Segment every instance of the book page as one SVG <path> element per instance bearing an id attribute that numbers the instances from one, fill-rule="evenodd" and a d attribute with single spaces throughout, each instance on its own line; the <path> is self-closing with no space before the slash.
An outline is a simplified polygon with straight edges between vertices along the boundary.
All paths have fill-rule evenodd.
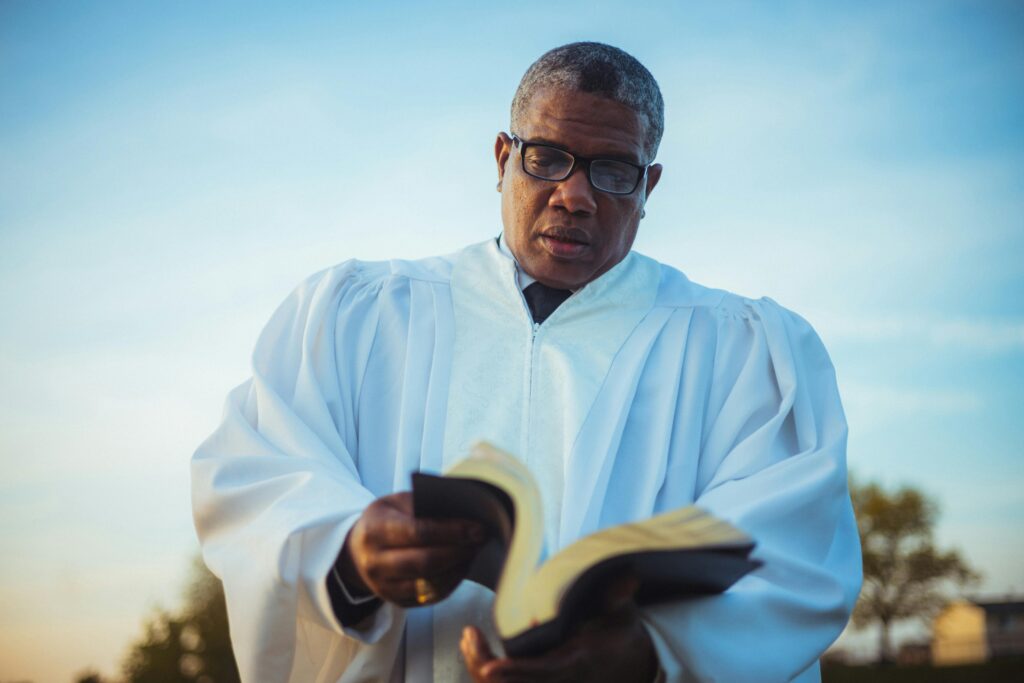
<path id="1" fill-rule="evenodd" d="M 526 591 L 520 600 L 529 604 L 529 614 L 514 626 L 519 630 L 556 618 L 563 595 L 580 575 L 592 567 L 611 558 L 641 553 L 693 550 L 709 551 L 752 547 L 752 540 L 736 528 L 694 506 L 689 506 L 656 517 L 608 528 L 585 537 L 568 546 L 547 561 L 530 577 Z"/>

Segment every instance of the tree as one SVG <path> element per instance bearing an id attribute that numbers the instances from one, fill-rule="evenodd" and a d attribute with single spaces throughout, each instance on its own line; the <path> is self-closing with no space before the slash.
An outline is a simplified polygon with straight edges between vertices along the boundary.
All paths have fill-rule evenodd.
<path id="1" fill-rule="evenodd" d="M 953 590 L 970 584 L 980 578 L 955 551 L 940 551 L 934 545 L 933 528 L 939 511 L 936 503 L 914 488 L 906 487 L 890 492 L 872 482 L 862 486 L 851 482 L 851 494 L 858 524 L 863 556 L 864 583 L 853 616 L 854 628 L 861 628 L 877 622 L 880 626 L 879 643 L 879 661 L 884 664 L 892 661 L 890 629 L 895 622 L 912 619 L 923 619 L 932 615 L 947 602 Z"/>
<path id="2" fill-rule="evenodd" d="M 132 646 L 123 666 L 125 680 L 131 683 L 196 683 L 195 671 L 181 665 L 191 661 L 188 657 L 189 653 L 182 642 L 184 622 L 161 609 L 144 626 L 145 632 L 143 638 Z"/>
<path id="3" fill-rule="evenodd" d="M 186 605 L 178 615 L 159 610 L 145 625 L 143 637 L 131 647 L 123 666 L 124 680 L 130 683 L 237 683 L 240 679 L 229 641 L 226 606 L 221 582 L 197 559 L 193 564 L 192 576 L 186 591 Z"/>

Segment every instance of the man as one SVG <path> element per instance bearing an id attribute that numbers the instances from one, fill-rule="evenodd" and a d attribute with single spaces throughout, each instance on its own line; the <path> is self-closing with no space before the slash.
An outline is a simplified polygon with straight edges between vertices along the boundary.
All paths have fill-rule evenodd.
<path id="1" fill-rule="evenodd" d="M 349 262 L 310 277 L 275 313 L 256 345 L 252 380 L 230 394 L 223 426 L 197 451 L 193 464 L 194 513 L 207 564 L 224 580 L 236 656 L 246 681 L 586 681 L 818 681 L 817 657 L 842 630 L 861 582 L 857 536 L 846 487 L 845 424 L 828 355 L 807 323 L 767 299 L 753 301 L 691 283 L 681 273 L 629 250 L 662 167 L 653 162 L 663 129 L 663 102 L 655 80 L 633 57 L 604 44 L 578 43 L 551 50 L 528 69 L 513 100 L 510 134 L 500 133 L 495 146 L 504 233 L 449 257 L 382 263 Z M 488 590 L 462 580 L 483 533 L 467 520 L 415 520 L 407 491 L 410 471 L 445 469 L 482 437 L 522 457 L 539 481 L 545 504 L 546 546 L 554 551 L 595 530 L 695 503 L 749 532 L 765 565 L 723 595 L 637 610 L 628 576 L 601 597 L 605 610 L 557 649 L 537 659 L 511 659 L 495 655 Z"/>

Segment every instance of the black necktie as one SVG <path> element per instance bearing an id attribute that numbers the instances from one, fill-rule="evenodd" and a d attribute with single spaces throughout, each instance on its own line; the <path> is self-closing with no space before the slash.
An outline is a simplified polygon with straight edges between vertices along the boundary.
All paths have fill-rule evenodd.
<path id="1" fill-rule="evenodd" d="M 535 282 L 524 288 L 523 293 L 535 323 L 541 324 L 552 313 L 573 293 L 569 290 L 553 288 L 539 282 Z"/>

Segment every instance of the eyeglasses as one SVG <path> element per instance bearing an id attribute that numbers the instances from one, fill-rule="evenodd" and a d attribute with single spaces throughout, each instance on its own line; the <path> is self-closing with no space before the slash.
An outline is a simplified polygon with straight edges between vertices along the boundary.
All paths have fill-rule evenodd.
<path id="1" fill-rule="evenodd" d="M 590 184 L 596 189 L 610 194 L 627 195 L 634 192 L 646 174 L 649 167 L 613 159 L 594 159 L 586 158 L 546 144 L 527 142 L 512 134 L 513 143 L 519 147 L 524 172 L 533 177 L 544 180 L 559 181 L 567 179 L 579 164 L 585 167 Z"/>

